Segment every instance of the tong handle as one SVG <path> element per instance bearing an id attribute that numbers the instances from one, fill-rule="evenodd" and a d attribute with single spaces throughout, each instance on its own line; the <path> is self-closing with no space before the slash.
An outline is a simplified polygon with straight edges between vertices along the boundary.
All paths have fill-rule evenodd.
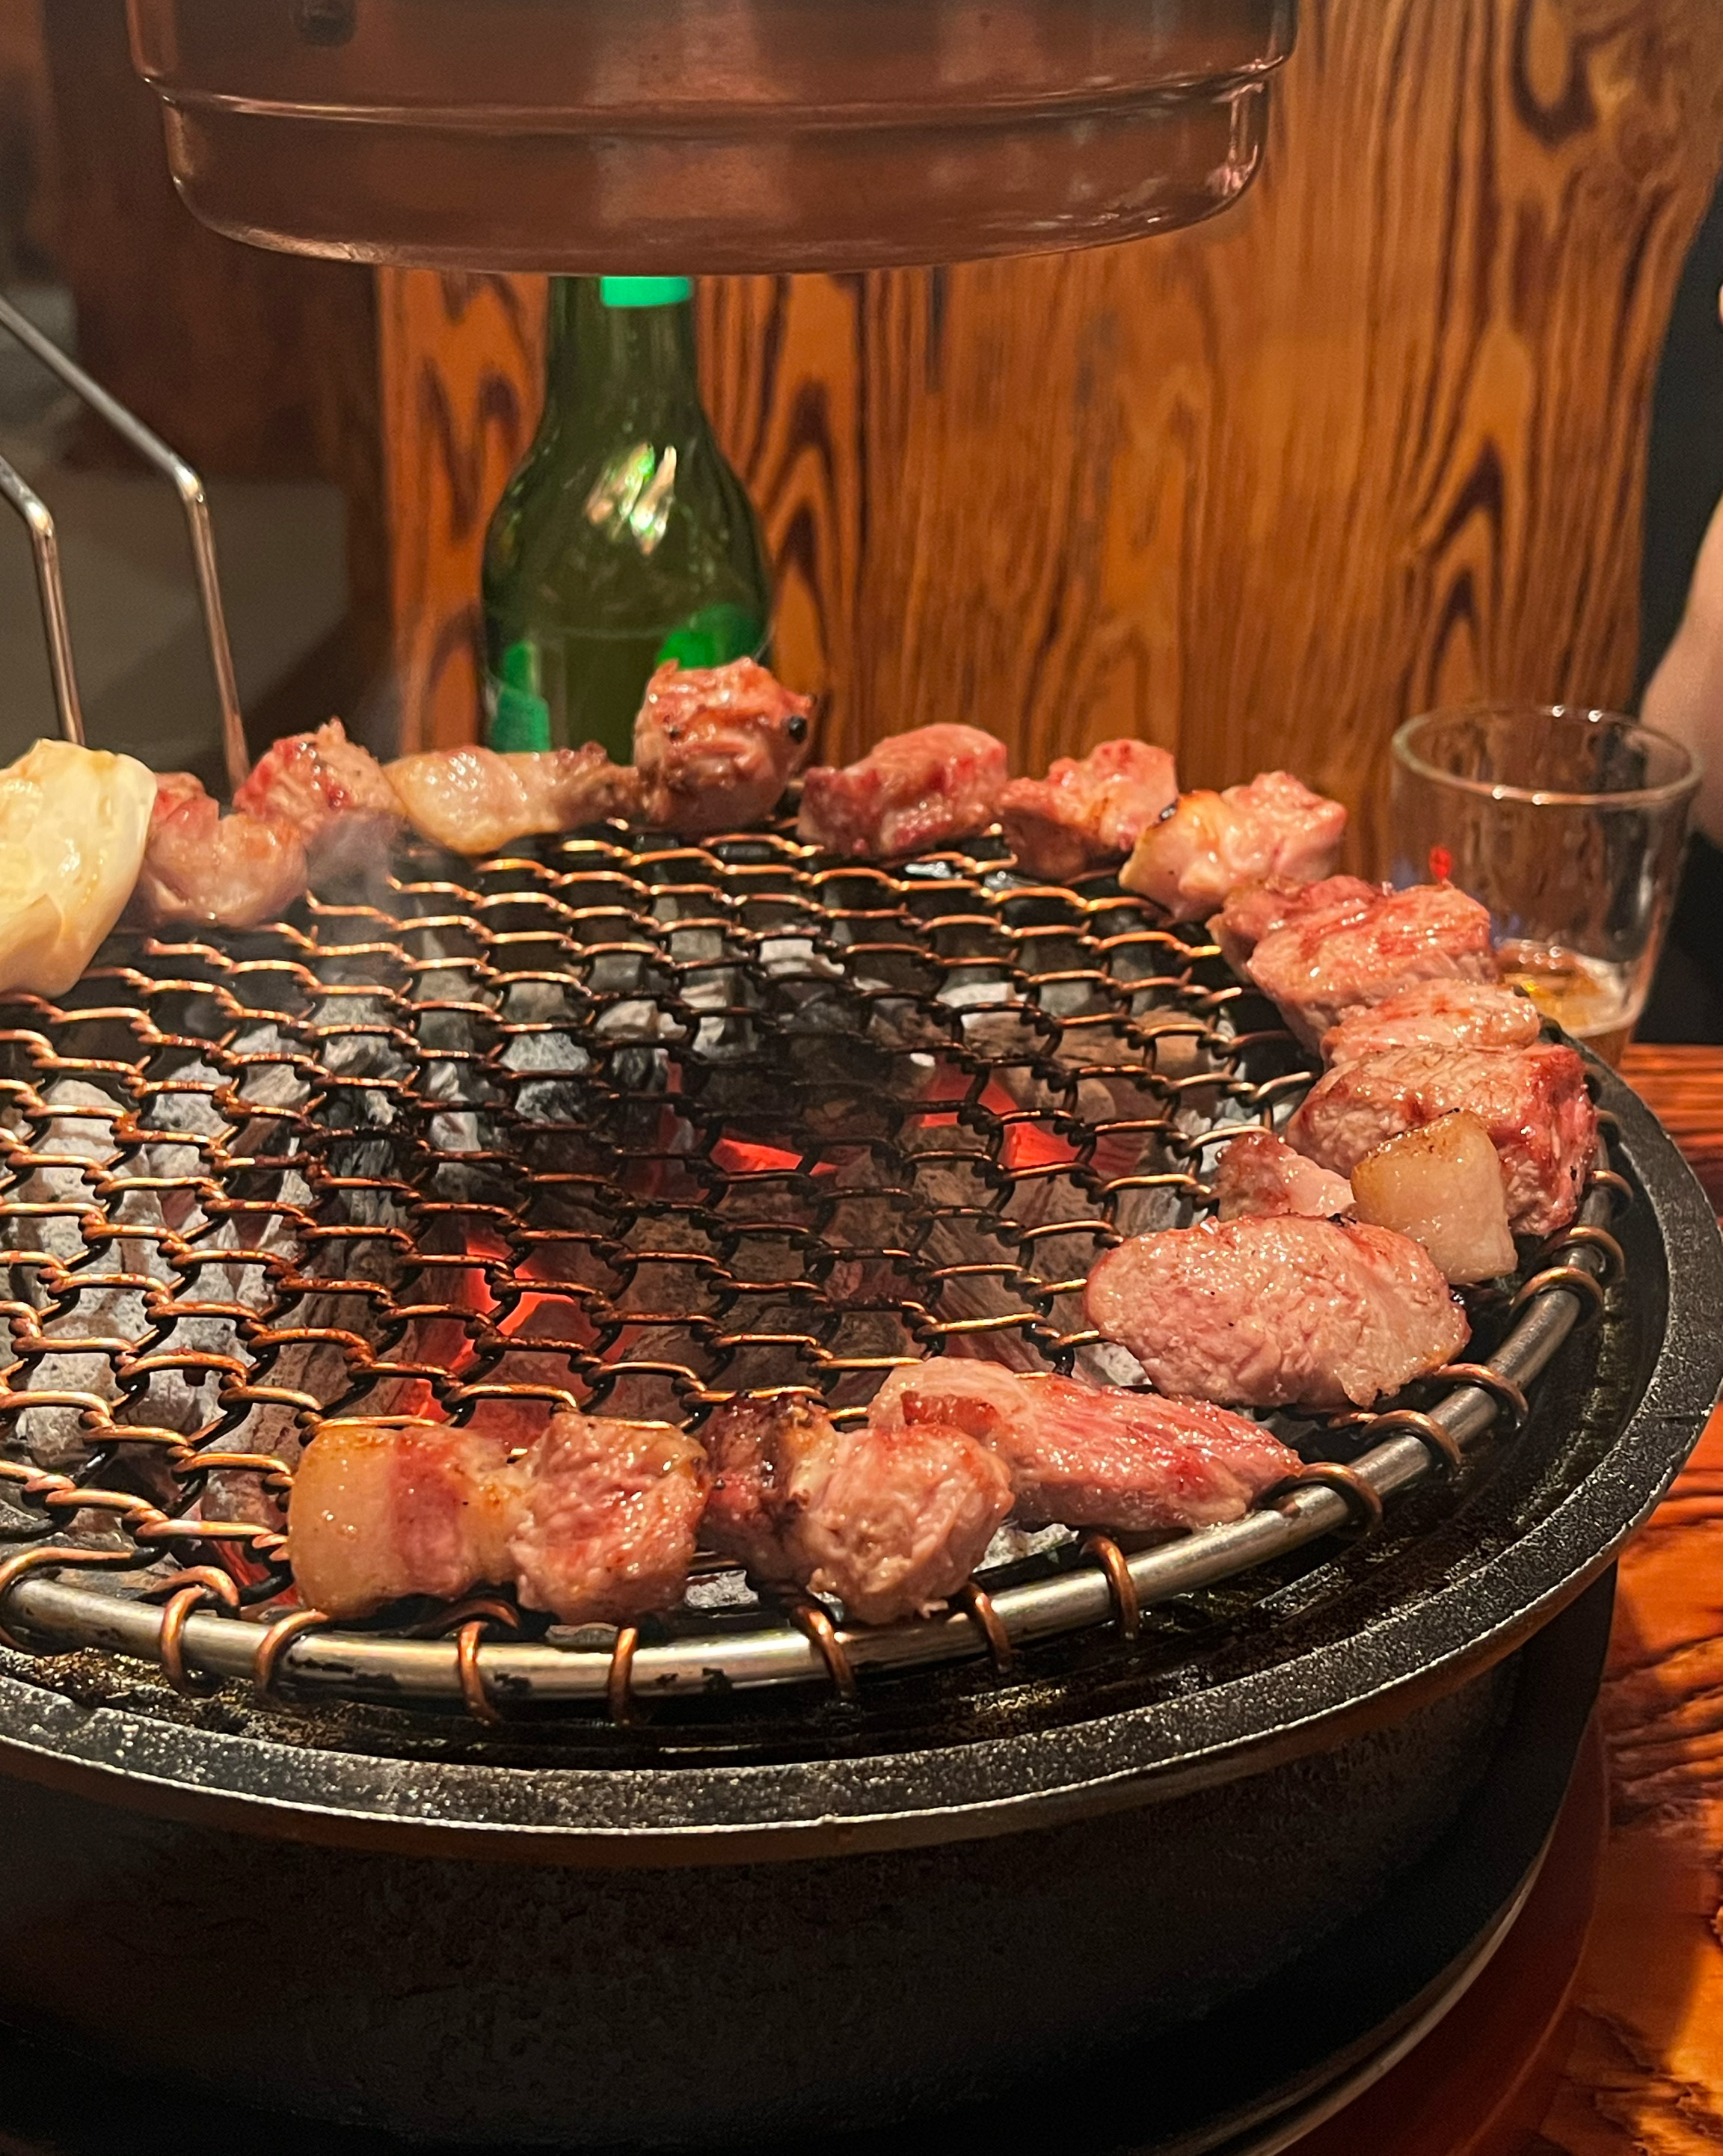
<path id="1" fill-rule="evenodd" d="M 174 484 L 186 516 L 206 634 L 221 710 L 223 751 L 230 791 L 236 790 L 248 775 L 249 757 L 220 587 L 207 492 L 197 471 L 73 361 L 10 302 L 0 297 L 0 325 Z M 30 530 L 61 731 L 66 739 L 82 743 L 85 730 L 75 678 L 56 533 L 49 509 L 15 470 L 0 459 L 0 492 L 18 510 Z"/>

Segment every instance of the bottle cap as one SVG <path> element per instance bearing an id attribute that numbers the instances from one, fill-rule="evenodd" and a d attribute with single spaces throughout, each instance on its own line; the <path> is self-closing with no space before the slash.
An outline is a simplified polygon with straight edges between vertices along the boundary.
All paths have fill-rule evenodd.
<path id="1" fill-rule="evenodd" d="M 600 279 L 600 299 L 604 306 L 614 308 L 645 308 L 678 304 L 691 298 L 692 281 L 686 277 L 669 276 L 618 277 L 606 276 Z"/>

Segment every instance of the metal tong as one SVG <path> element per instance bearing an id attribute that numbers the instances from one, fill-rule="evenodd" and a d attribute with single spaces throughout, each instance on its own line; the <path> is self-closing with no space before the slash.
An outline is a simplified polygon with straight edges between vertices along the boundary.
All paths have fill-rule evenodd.
<path id="1" fill-rule="evenodd" d="M 220 703 L 223 751 L 230 793 L 244 782 L 249 767 L 246 741 L 218 578 L 213 527 L 204 483 L 192 467 L 8 302 L 0 297 L 0 329 L 4 329 L 171 480 L 178 493 L 187 520 L 203 615 Z M 11 464 L 0 457 L 0 492 L 25 521 L 34 554 L 38 593 L 61 733 L 67 741 L 83 745 L 85 732 L 54 522 L 47 505 Z"/>

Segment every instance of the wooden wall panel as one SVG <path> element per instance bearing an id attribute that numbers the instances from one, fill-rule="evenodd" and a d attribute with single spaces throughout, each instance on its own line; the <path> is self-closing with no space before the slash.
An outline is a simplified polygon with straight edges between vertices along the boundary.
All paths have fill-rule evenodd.
<path id="1" fill-rule="evenodd" d="M 475 737 L 483 660 L 478 576 L 485 526 L 505 480 L 530 439 L 541 401 L 545 290 L 541 280 L 384 271 L 379 277 L 379 339 L 387 478 L 392 521 L 392 573 L 400 737 L 403 748 L 450 745 Z"/>
<path id="2" fill-rule="evenodd" d="M 1187 778 L 1213 783 L 1283 762 L 1365 809 L 1357 853 L 1369 855 L 1385 740 L 1399 718 L 1435 701 L 1475 694 L 1622 700 L 1633 680 L 1641 491 L 1651 383 L 1675 276 L 1723 156 L 1723 16 L 1712 0 L 1305 0 L 1300 47 L 1282 81 L 1264 176 L 1240 206 L 1192 232 L 1092 254 L 842 278 L 719 280 L 701 287 L 710 399 L 723 438 L 761 504 L 782 578 L 779 657 L 797 684 L 826 690 L 825 749 L 846 756 L 889 729 L 960 716 L 999 731 L 1022 766 L 1123 731 L 1175 747 Z M 456 408 L 488 365 L 526 381 L 474 316 L 445 348 Z M 404 442 L 436 348 L 397 355 L 385 393 Z M 404 646 L 423 643 L 413 577 L 397 576 Z"/>

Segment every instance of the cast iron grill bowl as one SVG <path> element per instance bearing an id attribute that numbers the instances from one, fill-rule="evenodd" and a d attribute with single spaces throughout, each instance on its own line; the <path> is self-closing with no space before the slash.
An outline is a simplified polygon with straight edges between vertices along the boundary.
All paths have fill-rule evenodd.
<path id="1" fill-rule="evenodd" d="M 574 2142 L 724 2138 L 915 2109 L 1217 2007 L 1356 1912 L 1439 1833 L 1485 1768 L 1514 1695 L 1516 1649 L 1599 1572 L 1685 1457 L 1717 1388 L 1723 1268 L 1705 1199 L 1651 1118 L 1601 1065 L 1595 1077 L 1614 1127 L 1578 1232 L 1528 1259 L 1518 1297 L 1477 1312 L 1473 1358 L 1382 1416 L 1290 1425 L 1311 1477 L 1240 1526 L 1143 1550 L 1052 1533 L 1004 1543 L 949 1616 L 869 1633 L 811 1601 L 775 1605 L 715 1567 L 664 1625 L 564 1635 L 497 1595 L 332 1628 L 282 1610 L 281 1496 L 300 1441 L 331 1418 L 433 1413 L 531 1435 L 558 1402 L 691 1422 L 739 1389 L 798 1384 L 857 1413 L 895 1362 L 978 1346 L 1024 1368 L 1120 1374 L 1081 1321 L 1082 1277 L 1114 1239 L 1193 1216 L 1217 1139 L 1289 1109 L 1309 1076 L 1293 1045 L 1198 937 L 1172 933 L 1107 877 L 1064 890 L 1027 883 L 991 839 L 882 870 L 810 856 L 782 829 L 685 845 L 604 829 L 471 867 L 413 846 L 368 891 L 326 896 L 254 937 L 117 939 L 66 1002 L 2 1012 L 12 1328 L 0 1616 L 19 1645 L 0 1681 L 14 1928 L 0 1952 L 0 2003 L 159 2072 L 419 2134 Z M 267 1926 L 274 1966 L 320 1972 L 259 1998 L 232 1915 Z M 148 1982 L 139 1985 L 131 1923 L 153 1898 Z"/>

